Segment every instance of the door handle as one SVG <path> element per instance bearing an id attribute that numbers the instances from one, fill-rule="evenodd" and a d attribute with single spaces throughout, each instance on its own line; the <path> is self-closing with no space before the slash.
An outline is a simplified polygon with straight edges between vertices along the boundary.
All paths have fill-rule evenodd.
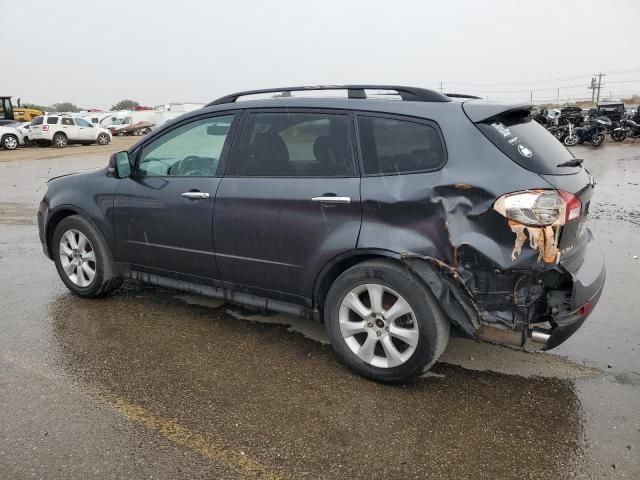
<path id="1" fill-rule="evenodd" d="M 311 200 L 314 202 L 333 204 L 347 204 L 351 201 L 350 197 L 336 196 L 320 196 L 318 197 L 313 197 Z"/>
<path id="2" fill-rule="evenodd" d="M 190 192 L 185 192 L 181 194 L 181 196 L 190 199 L 206 199 L 210 197 L 209 193 L 196 191 L 188 191 Z"/>

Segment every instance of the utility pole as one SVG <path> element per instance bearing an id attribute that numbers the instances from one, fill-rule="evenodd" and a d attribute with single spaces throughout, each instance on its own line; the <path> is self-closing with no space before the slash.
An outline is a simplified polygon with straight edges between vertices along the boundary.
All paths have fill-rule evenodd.
<path id="1" fill-rule="evenodd" d="M 602 83 L 602 77 L 607 75 L 603 73 L 599 73 L 597 74 L 593 74 L 598 77 L 597 92 L 596 103 L 599 103 L 600 94 Z"/>
<path id="2" fill-rule="evenodd" d="M 595 96 L 596 85 L 596 81 L 595 77 L 592 77 L 591 81 L 590 86 L 586 87 L 592 90 L 592 97 L 591 102 L 594 102 Z"/>
<path id="3" fill-rule="evenodd" d="M 533 103 L 533 90 L 531 90 L 530 95 L 530 103 Z"/>
<path id="4" fill-rule="evenodd" d="M 443 83 L 441 80 L 440 85 L 440 91 L 443 92 Z"/>
<path id="5" fill-rule="evenodd" d="M 556 105 L 559 105 L 559 94 L 560 88 L 557 88 L 557 94 Z"/>

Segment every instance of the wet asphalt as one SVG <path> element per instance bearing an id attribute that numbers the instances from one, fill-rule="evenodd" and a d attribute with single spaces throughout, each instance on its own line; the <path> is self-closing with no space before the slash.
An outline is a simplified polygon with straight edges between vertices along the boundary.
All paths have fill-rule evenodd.
<path id="1" fill-rule="evenodd" d="M 80 149 L 54 159 L 10 161 L 5 151 L 0 154 L 0 479 L 170 478 L 359 478 L 498 479 L 640 478 L 640 320 L 636 308 L 640 277 L 640 205 L 640 143 L 575 149 L 599 182 L 592 204 L 590 226 L 607 256 L 607 285 L 597 309 L 578 333 L 553 353 L 526 352 L 455 339 L 430 374 L 409 387 L 390 387 L 362 380 L 337 362 L 319 325 L 277 315 L 264 316 L 216 301 L 130 283 L 103 300 L 86 300 L 70 295 L 58 278 L 53 264 L 42 255 L 33 216 L 45 179 L 56 174 L 105 164 L 105 155 L 83 155 Z"/>

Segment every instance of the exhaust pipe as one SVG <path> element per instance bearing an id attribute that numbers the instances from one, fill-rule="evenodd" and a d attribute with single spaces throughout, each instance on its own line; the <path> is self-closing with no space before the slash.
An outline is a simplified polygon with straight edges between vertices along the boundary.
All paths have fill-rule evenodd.
<path id="1" fill-rule="evenodd" d="M 515 331 L 488 325 L 481 325 L 480 329 L 476 332 L 481 339 L 491 343 L 511 345 L 521 347 L 525 344 L 527 337 L 533 342 L 546 345 L 551 335 L 544 330 L 538 329 Z"/>
<path id="2" fill-rule="evenodd" d="M 529 331 L 529 337 L 532 342 L 540 343 L 544 345 L 546 345 L 551 335 L 545 331 L 537 329 L 533 329 Z"/>

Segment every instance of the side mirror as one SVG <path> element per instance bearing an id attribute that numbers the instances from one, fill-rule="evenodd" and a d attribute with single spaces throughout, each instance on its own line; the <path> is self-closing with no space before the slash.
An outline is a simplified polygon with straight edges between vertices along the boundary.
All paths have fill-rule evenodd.
<path id="1" fill-rule="evenodd" d="M 108 168 L 108 174 L 109 174 L 117 178 L 126 178 L 130 176 L 131 172 L 131 167 L 128 152 L 126 151 L 121 151 L 111 155 Z"/>

